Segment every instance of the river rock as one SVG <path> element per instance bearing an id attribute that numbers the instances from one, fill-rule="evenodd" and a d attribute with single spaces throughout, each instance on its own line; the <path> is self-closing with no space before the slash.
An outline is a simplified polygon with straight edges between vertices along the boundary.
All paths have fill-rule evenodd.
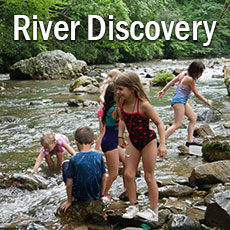
<path id="1" fill-rule="evenodd" d="M 99 84 L 96 79 L 87 76 L 83 76 L 77 79 L 73 82 L 71 84 L 69 88 L 69 91 L 77 94 L 80 93 L 89 93 L 93 94 L 96 93 L 100 93 Z"/>
<path id="2" fill-rule="evenodd" d="M 222 74 L 214 74 L 213 73 L 212 78 L 224 78 L 224 75 Z"/>
<path id="3" fill-rule="evenodd" d="M 223 161 L 218 161 L 210 163 L 205 163 L 207 164 L 200 165 L 194 168 L 189 178 L 189 182 L 193 185 L 198 185 L 196 186 L 201 187 L 208 184 L 209 185 L 213 185 L 213 184 L 230 182 L 230 173 L 229 175 L 230 167 L 230 160 L 221 160 Z"/>
<path id="4" fill-rule="evenodd" d="M 210 126 L 208 125 L 210 124 L 205 123 L 207 124 L 204 124 L 200 126 L 195 128 L 194 132 L 194 136 L 196 137 L 200 137 L 203 138 L 209 136 L 214 136 L 214 134 Z"/>
<path id="5" fill-rule="evenodd" d="M 13 122 L 17 119 L 15 117 L 9 116 L 3 116 L 1 117 L 0 118 L 0 125 L 2 123 L 9 122 Z"/>
<path id="6" fill-rule="evenodd" d="M 71 79 L 81 72 L 85 71 L 87 66 L 86 62 L 81 60 L 77 60 L 74 55 L 70 53 L 66 53 L 60 50 L 49 51 L 40 53 L 35 57 L 19 61 L 10 67 L 10 78 L 16 80 L 23 80 L 32 79 L 41 80 L 64 79 Z"/>
<path id="7" fill-rule="evenodd" d="M 172 185 L 164 186 L 159 188 L 159 196 L 160 198 L 172 196 L 175 197 L 185 197 L 191 195 L 193 193 L 193 189 L 190 187 L 185 185 L 181 185 L 177 184 L 178 185 Z"/>
<path id="8" fill-rule="evenodd" d="M 226 123 L 228 122 L 224 123 L 224 128 L 229 129 L 230 129 L 230 123 Z"/>
<path id="9" fill-rule="evenodd" d="M 179 68 L 175 68 L 173 71 L 173 75 L 177 76 L 178 75 L 184 71 L 184 70 Z"/>
<path id="10" fill-rule="evenodd" d="M 229 230 L 230 228 L 230 190 L 227 191 L 216 193 L 213 195 L 213 197 L 207 207 L 205 214 L 205 220 L 206 224 L 212 227 L 216 227 L 220 228 L 224 230 Z"/>
<path id="11" fill-rule="evenodd" d="M 189 148 L 188 147 L 184 145 L 181 145 L 177 147 L 181 154 L 184 155 L 189 155 Z"/>
<path id="12" fill-rule="evenodd" d="M 68 106 L 83 107 L 98 107 L 98 103 L 95 101 L 88 100 L 78 99 L 71 99 L 67 102 Z"/>
<path id="13" fill-rule="evenodd" d="M 206 161 L 209 162 L 221 160 L 230 160 L 230 146 L 229 142 L 211 142 L 204 144 L 202 148 L 203 156 Z"/>
<path id="14" fill-rule="evenodd" d="M 173 79 L 173 74 L 166 71 L 164 70 L 160 70 L 162 71 L 158 71 L 156 75 L 154 77 L 151 83 L 152 83 L 152 86 L 164 86 Z"/>
<path id="15" fill-rule="evenodd" d="M 0 173 L 0 188 L 16 187 L 20 189 L 25 189 L 30 191 L 40 189 L 46 189 L 48 186 L 48 184 L 38 178 L 38 177 L 20 174 L 6 174 Z"/>
<path id="16" fill-rule="evenodd" d="M 172 220 L 169 222 L 169 226 L 170 230 L 201 230 L 201 227 L 198 221 L 185 215 L 179 214 L 175 214 L 172 216 Z"/>
<path id="17" fill-rule="evenodd" d="M 108 213 L 108 223 L 115 226 L 119 228 L 132 227 L 137 227 L 146 226 L 145 230 L 146 229 L 153 229 L 161 227 L 166 221 L 167 223 L 168 216 L 169 216 L 171 212 L 167 210 L 160 210 L 158 213 L 159 221 L 157 222 L 152 222 L 144 219 L 137 216 L 131 219 L 126 219 L 122 218 L 122 213 Z M 148 227 L 150 228 L 147 228 Z"/>
<path id="18" fill-rule="evenodd" d="M 107 221 L 103 218 L 102 211 L 104 207 L 103 202 L 99 200 L 88 200 L 86 201 L 73 201 L 71 206 L 67 209 L 66 213 L 65 213 L 59 208 L 56 213 L 56 216 L 60 217 L 65 223 L 73 221 L 81 223 L 86 223 L 84 222 L 100 225 L 107 225 Z"/>
<path id="19" fill-rule="evenodd" d="M 224 82 L 226 86 L 227 90 L 228 96 L 230 96 L 230 62 L 226 62 L 225 66 L 224 67 Z"/>
<path id="20" fill-rule="evenodd" d="M 213 122 L 219 121 L 221 118 L 219 114 L 216 111 L 209 109 L 205 111 L 201 114 L 198 114 L 198 119 L 196 120 L 200 121 L 204 121 L 208 123 Z"/>

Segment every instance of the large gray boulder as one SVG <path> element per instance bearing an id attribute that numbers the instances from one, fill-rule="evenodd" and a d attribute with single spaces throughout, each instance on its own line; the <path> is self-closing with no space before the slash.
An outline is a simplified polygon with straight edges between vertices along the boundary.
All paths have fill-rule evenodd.
<path id="1" fill-rule="evenodd" d="M 87 66 L 86 62 L 81 60 L 77 60 L 74 55 L 70 53 L 66 53 L 60 50 L 55 50 L 51 51 L 45 52 L 40 53 L 35 57 L 19 61 L 10 67 L 10 78 L 16 80 L 25 80 L 30 79 L 41 80 L 64 79 L 70 79 L 74 77 L 81 72 L 85 71 Z"/>
<path id="2" fill-rule="evenodd" d="M 220 161 L 217 161 L 210 163 L 203 164 L 198 166 L 194 168 L 190 176 L 189 181 L 191 184 L 196 185 L 199 187 L 201 187 L 205 185 L 209 185 L 213 184 L 230 182 L 230 173 L 229 175 L 230 167 L 230 160 L 224 160 Z"/>

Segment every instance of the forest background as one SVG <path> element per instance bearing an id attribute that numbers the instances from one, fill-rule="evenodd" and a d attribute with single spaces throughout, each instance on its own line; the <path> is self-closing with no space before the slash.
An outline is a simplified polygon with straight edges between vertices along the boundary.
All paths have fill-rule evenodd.
<path id="1" fill-rule="evenodd" d="M 77 59 L 86 61 L 89 64 L 121 62 L 130 62 L 148 60 L 155 58 L 196 58 L 229 56 L 230 50 L 230 0 L 127 0 L 0 0 L 0 73 L 8 72 L 11 65 L 20 60 L 32 57 L 43 51 L 47 51 L 58 49 L 72 53 Z M 207 48 L 202 45 L 207 39 L 204 30 L 198 30 L 198 41 L 192 41 L 192 31 L 190 31 L 190 39 L 183 41 L 178 40 L 172 35 L 171 39 L 167 41 L 164 39 L 163 34 L 155 41 L 151 41 L 145 38 L 140 41 L 136 41 L 131 38 L 124 41 L 120 41 L 115 39 L 111 42 L 108 38 L 108 29 L 101 40 L 95 41 L 88 41 L 87 37 L 88 31 L 88 15 L 97 15 L 102 16 L 108 26 L 109 20 L 109 15 L 114 15 L 114 23 L 121 21 L 125 21 L 131 23 L 134 21 L 140 21 L 144 24 L 150 21 L 165 21 L 168 26 L 171 21 L 178 22 L 182 20 L 186 21 L 192 29 L 192 21 L 207 21 L 211 25 L 213 21 L 217 21 L 217 26 L 211 43 Z M 43 41 L 40 30 L 38 33 L 38 39 L 29 41 L 22 39 L 18 41 L 14 41 L 14 15 L 27 15 L 32 22 L 34 15 L 38 15 L 38 20 L 43 21 L 45 25 L 49 21 L 57 22 L 60 21 L 66 21 L 69 25 L 71 21 L 80 21 L 81 25 L 79 26 L 75 42 L 69 38 L 63 41 L 56 40 L 52 30 L 48 41 Z M 32 35 L 32 25 L 28 30 L 29 34 Z"/>

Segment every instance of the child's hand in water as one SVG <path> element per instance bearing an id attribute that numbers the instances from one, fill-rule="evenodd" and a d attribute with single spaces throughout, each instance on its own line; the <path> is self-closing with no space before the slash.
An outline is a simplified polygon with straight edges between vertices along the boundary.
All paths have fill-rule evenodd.
<path id="1" fill-rule="evenodd" d="M 164 92 L 162 89 L 161 92 L 160 90 L 157 94 L 157 97 L 160 98 L 163 96 Z"/>
<path id="2" fill-rule="evenodd" d="M 165 144 L 161 144 L 161 142 L 158 148 L 158 154 L 160 157 L 164 157 L 167 153 L 166 145 Z"/>
<path id="3" fill-rule="evenodd" d="M 213 104 L 213 101 L 211 100 L 207 100 L 207 103 L 211 108 Z"/>

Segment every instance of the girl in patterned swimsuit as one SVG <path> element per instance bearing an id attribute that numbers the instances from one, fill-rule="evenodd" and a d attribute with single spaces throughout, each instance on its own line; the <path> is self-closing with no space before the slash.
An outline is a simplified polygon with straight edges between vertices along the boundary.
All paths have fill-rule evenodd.
<path id="1" fill-rule="evenodd" d="M 172 80 L 157 94 L 158 98 L 161 98 L 168 89 L 177 82 L 179 82 L 176 91 L 172 100 L 171 104 L 174 110 L 174 122 L 172 126 L 168 128 L 165 134 L 166 139 L 171 135 L 178 129 L 181 127 L 184 114 L 188 117 L 189 121 L 188 130 L 188 135 L 187 139 L 186 146 L 192 145 L 200 145 L 193 141 L 193 136 L 194 128 L 196 123 L 197 117 L 192 108 L 187 101 L 191 94 L 193 92 L 196 97 L 211 107 L 214 102 L 205 98 L 199 93 L 196 87 L 196 80 L 200 78 L 205 68 L 204 63 L 197 61 L 193 61 L 190 65 L 187 71 L 180 74 Z"/>
<path id="2" fill-rule="evenodd" d="M 126 183 L 130 204 L 125 214 L 123 214 L 123 218 L 132 218 L 136 215 L 151 221 L 157 221 L 158 219 L 157 211 L 158 195 L 158 187 L 154 177 L 154 171 L 156 162 L 157 152 L 162 158 L 166 153 L 164 125 L 157 113 L 149 101 L 144 91 L 143 87 L 137 74 L 133 72 L 124 72 L 117 76 L 114 82 L 119 103 L 121 108 L 122 118 L 124 121 L 129 134 L 129 143 L 126 149 L 125 168 L 125 175 Z M 142 212 L 138 212 L 138 207 L 136 203 L 136 184 L 135 179 L 138 166 L 141 156 L 142 158 L 145 179 L 148 187 L 150 204 L 150 208 Z M 149 122 L 150 118 L 155 124 L 159 133 L 160 141 L 159 147 L 157 151 L 156 133 L 151 128 Z M 122 142 L 124 130 L 119 128 L 119 146 Z"/>
<path id="3" fill-rule="evenodd" d="M 37 172 L 39 167 L 41 164 L 44 156 L 49 168 L 54 168 L 55 166 L 54 162 L 51 157 L 52 155 L 56 155 L 57 159 L 57 167 L 61 167 L 64 160 L 64 156 L 68 151 L 71 155 L 75 155 L 75 150 L 68 144 L 70 143 L 68 139 L 65 135 L 57 134 L 55 134 L 51 132 L 45 132 L 41 138 L 41 144 L 42 146 L 41 151 L 39 155 L 36 160 L 32 173 L 33 174 Z"/>

